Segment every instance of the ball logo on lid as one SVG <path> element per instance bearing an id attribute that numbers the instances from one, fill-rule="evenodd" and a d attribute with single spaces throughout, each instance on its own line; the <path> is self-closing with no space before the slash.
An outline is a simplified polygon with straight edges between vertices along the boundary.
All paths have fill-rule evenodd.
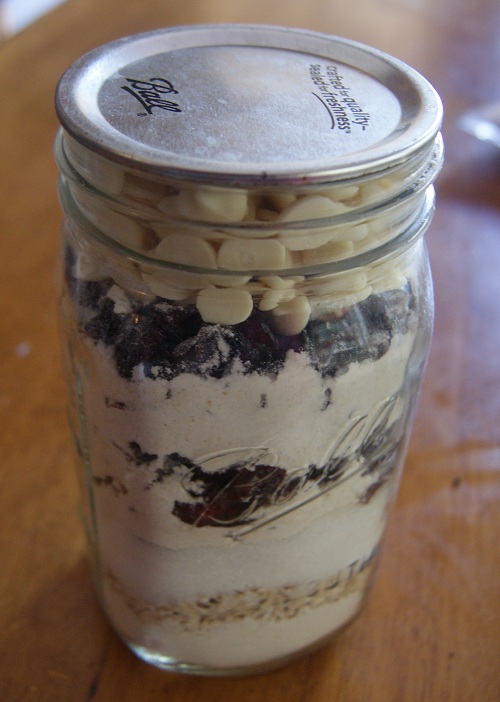
<path id="1" fill-rule="evenodd" d="M 181 112 L 182 110 L 177 102 L 165 100 L 164 95 L 171 94 L 178 95 L 171 82 L 163 78 L 151 78 L 147 81 L 131 78 L 127 78 L 129 85 L 122 86 L 122 89 L 126 91 L 130 94 L 142 105 L 146 112 L 138 114 L 141 116 L 151 115 L 155 108 L 172 112 Z"/>

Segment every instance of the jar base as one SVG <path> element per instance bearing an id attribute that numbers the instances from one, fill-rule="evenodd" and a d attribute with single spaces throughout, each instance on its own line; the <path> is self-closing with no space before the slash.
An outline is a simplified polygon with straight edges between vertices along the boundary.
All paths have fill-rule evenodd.
<path id="1" fill-rule="evenodd" d="M 168 672 L 203 677 L 241 677 L 265 674 L 285 667 L 293 662 L 317 651 L 333 641 L 356 618 L 356 614 L 340 628 L 309 645 L 295 652 L 266 661 L 246 666 L 220 667 L 184 662 L 125 640 L 124 642 L 139 659 L 157 668 Z"/>

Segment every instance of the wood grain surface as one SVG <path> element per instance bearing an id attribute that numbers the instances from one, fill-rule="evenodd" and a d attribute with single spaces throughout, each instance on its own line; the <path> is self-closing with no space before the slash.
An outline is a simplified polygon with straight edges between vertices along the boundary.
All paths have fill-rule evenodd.
<path id="1" fill-rule="evenodd" d="M 0 449 L 0 698 L 1 702 L 283 702 L 499 702 L 500 689 L 500 151 L 459 131 L 456 118 L 466 109 L 500 97 L 500 6 L 496 0 L 382 0 L 378 1 L 282 0 L 144 0 L 126 3 L 118 0 L 70 0 L 0 47 Z M 59 75 L 81 53 L 118 36 L 161 26 L 222 21 L 282 24 L 338 34 L 376 46 L 410 63 L 434 83 L 445 102 L 446 165 L 438 184 L 438 207 L 428 238 L 434 275 L 437 311 L 432 352 L 400 493 L 392 516 L 376 583 L 364 612 L 335 642 L 283 670 L 266 675 L 232 680 L 192 678 L 161 672 L 137 660 L 115 636 L 98 609 L 87 568 L 65 412 L 65 390 L 60 369 L 53 275 L 57 253 L 60 218 L 52 146 L 57 127 L 52 98 Z"/>

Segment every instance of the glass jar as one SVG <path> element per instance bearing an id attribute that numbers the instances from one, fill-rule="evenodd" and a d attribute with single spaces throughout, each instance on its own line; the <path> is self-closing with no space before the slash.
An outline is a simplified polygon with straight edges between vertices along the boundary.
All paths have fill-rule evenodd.
<path id="1" fill-rule="evenodd" d="M 85 523 L 99 597 L 112 625 L 138 657 L 167 670 L 217 675 L 258 672 L 278 667 L 326 642 L 357 615 L 372 580 L 389 507 L 397 487 L 429 347 L 433 314 L 432 288 L 424 237 L 434 206 L 433 182 L 442 160 L 439 99 L 421 77 L 381 53 L 338 39 L 295 30 L 217 26 L 163 31 L 124 40 L 98 50 L 66 74 L 58 89 L 58 112 L 63 126 L 56 143 L 61 200 L 65 214 L 62 241 L 60 302 L 65 364 L 70 390 L 70 423 L 75 441 Z M 327 153 L 312 140 L 301 155 L 299 145 L 278 146 L 265 163 L 255 143 L 238 160 L 216 144 L 217 157 L 188 152 L 192 124 L 173 128 L 173 148 L 150 119 L 174 118 L 188 109 L 182 101 L 184 74 L 172 81 L 173 66 L 187 65 L 195 76 L 202 61 L 220 106 L 233 91 L 219 86 L 227 71 L 226 47 L 238 63 L 269 62 L 279 73 L 301 58 L 307 65 L 321 113 L 340 125 L 375 127 L 369 146 L 350 141 L 349 154 Z M 405 75 L 404 105 L 389 134 L 379 97 L 369 111 L 355 95 L 357 79 L 372 88 L 386 74 L 360 75 L 367 54 Z M 275 96 L 263 77 L 244 94 L 228 119 L 228 142 L 236 133 L 246 143 L 253 133 L 244 121 L 250 93 Z M 112 89 L 118 79 L 125 98 L 142 104 L 133 129 L 121 116 Z M 273 141 L 291 128 L 276 107 Z M 202 135 L 208 145 L 218 138 L 214 122 Z M 96 65 L 105 57 L 107 69 L 95 88 Z M 295 49 L 284 45 L 283 37 L 293 37 Z M 408 80 L 416 96 L 408 97 Z"/>

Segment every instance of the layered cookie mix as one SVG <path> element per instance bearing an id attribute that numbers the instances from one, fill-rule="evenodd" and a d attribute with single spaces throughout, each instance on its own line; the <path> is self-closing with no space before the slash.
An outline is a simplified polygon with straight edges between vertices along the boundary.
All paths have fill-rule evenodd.
<path id="1" fill-rule="evenodd" d="M 103 601 L 120 633 L 137 648 L 217 668 L 232 668 L 282 658 L 317 641 L 347 623 L 357 612 L 369 581 L 404 445 L 413 395 L 407 388 L 421 369 L 410 367 L 418 320 L 415 295 L 410 277 L 402 287 L 375 293 L 340 310 L 317 305 L 300 333 L 285 334 L 276 328 L 271 311 L 260 309 L 257 298 L 247 319 L 235 324 L 205 322 L 195 301 L 171 301 L 152 294 L 146 297 L 125 290 L 109 275 L 93 281 L 78 277 L 84 269 L 73 249 L 66 248 L 65 280 L 67 303 L 77 309 L 74 334 L 79 338 L 72 359 L 80 385 L 80 415 L 86 417 L 83 440 L 93 499 L 88 525 L 97 544 Z M 240 641 L 257 627 L 267 645 L 249 650 Z M 201 643 L 198 632 L 210 630 L 210 646 Z"/>

